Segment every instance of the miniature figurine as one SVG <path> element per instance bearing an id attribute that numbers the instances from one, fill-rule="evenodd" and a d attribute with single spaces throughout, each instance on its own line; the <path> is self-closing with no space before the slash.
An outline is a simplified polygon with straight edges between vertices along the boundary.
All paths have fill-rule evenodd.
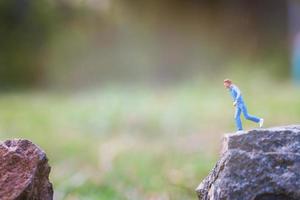
<path id="1" fill-rule="evenodd" d="M 248 113 L 246 106 L 243 99 L 240 91 L 238 87 L 232 83 L 232 81 L 228 79 L 225 79 L 224 81 L 224 85 L 229 91 L 233 99 L 233 106 L 235 106 L 235 114 L 234 118 L 236 123 L 237 131 L 242 131 L 243 129 L 241 120 L 240 116 L 243 111 L 243 113 L 245 118 L 254 122 L 259 123 L 259 125 L 260 129 L 263 125 L 264 121 L 264 119 L 256 117 L 249 114 Z"/>

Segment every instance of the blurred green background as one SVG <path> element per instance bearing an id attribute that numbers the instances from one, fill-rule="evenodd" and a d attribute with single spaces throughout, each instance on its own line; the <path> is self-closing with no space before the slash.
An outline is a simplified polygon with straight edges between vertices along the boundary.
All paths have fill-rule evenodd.
<path id="1" fill-rule="evenodd" d="M 231 98 L 223 86 L 223 79 L 230 78 L 239 86 L 242 91 L 250 112 L 264 118 L 266 127 L 297 123 L 300 117 L 300 95 L 297 83 L 297 60 L 295 51 L 299 48 L 295 42 L 300 28 L 298 20 L 300 11 L 299 1 L 248 0 L 244 1 L 232 0 L 143 0 L 1 0 L 0 5 L 0 132 L 1 140 L 12 138 L 27 138 L 42 147 L 48 155 L 52 169 L 50 177 L 55 189 L 55 199 L 82 200 L 171 200 L 196 199 L 195 188 L 208 173 L 218 158 L 222 135 L 235 130 L 233 117 L 234 111 Z M 244 121 L 245 129 L 255 128 L 256 124 Z"/>

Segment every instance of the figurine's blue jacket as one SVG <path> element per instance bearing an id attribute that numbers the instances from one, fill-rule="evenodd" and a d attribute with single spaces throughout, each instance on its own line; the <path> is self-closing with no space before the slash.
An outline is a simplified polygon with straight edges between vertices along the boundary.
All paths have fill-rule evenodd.
<path id="1" fill-rule="evenodd" d="M 238 87 L 237 86 L 232 84 L 229 89 L 229 90 L 234 102 L 235 102 L 239 105 L 244 104 L 244 102 L 240 91 Z"/>

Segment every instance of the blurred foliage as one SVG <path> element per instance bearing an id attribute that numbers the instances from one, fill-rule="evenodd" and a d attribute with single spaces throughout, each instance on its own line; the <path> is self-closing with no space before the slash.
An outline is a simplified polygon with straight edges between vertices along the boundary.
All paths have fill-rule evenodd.
<path id="1" fill-rule="evenodd" d="M 43 76 L 44 71 L 43 66 L 43 58 L 44 42 L 48 39 L 53 28 L 53 24 L 55 21 L 55 17 L 53 14 L 53 8 L 48 1 L 44 0 L 35 1 L 19 0 L 5 0 L 0 2 L 0 36 L 2 39 L 0 51 L 0 84 L 2 88 L 13 86 L 19 86 L 37 84 Z"/>
<path id="2" fill-rule="evenodd" d="M 242 3 L 225 3 L 221 0 L 213 1 L 172 1 L 166 0 L 162 1 L 102 0 L 78 0 L 74 1 L 60 0 L 3 0 L 0 4 L 0 34 L 2 42 L 0 48 L 0 82 L 1 88 L 16 87 L 47 87 L 64 88 L 68 87 L 75 88 L 89 86 L 96 87 L 99 83 L 116 82 L 146 83 L 157 84 L 181 81 L 208 75 L 220 75 L 227 70 L 237 70 L 231 63 L 239 62 L 238 66 L 244 70 L 256 70 L 264 66 L 264 70 L 276 78 L 286 79 L 289 73 L 288 50 L 288 24 L 286 8 L 287 2 L 283 1 L 273 2 L 269 0 L 257 1 L 246 1 Z M 272 9 L 268 10 L 271 3 Z M 279 19 L 274 22 L 274 18 Z"/>

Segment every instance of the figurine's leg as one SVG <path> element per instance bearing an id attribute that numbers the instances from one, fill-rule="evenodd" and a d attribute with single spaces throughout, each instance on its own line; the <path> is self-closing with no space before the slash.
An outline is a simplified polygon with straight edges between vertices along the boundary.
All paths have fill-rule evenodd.
<path id="1" fill-rule="evenodd" d="M 241 110 L 238 106 L 236 106 L 234 120 L 235 118 L 236 126 L 237 130 L 239 131 L 243 130 L 242 125 L 241 119 L 240 116 L 242 111 Z"/>
<path id="2" fill-rule="evenodd" d="M 241 109 L 244 115 L 244 117 L 248 120 L 258 123 L 260 122 L 260 118 L 257 117 L 249 114 L 248 113 L 247 109 L 245 105 L 243 105 L 242 104 Z"/>

